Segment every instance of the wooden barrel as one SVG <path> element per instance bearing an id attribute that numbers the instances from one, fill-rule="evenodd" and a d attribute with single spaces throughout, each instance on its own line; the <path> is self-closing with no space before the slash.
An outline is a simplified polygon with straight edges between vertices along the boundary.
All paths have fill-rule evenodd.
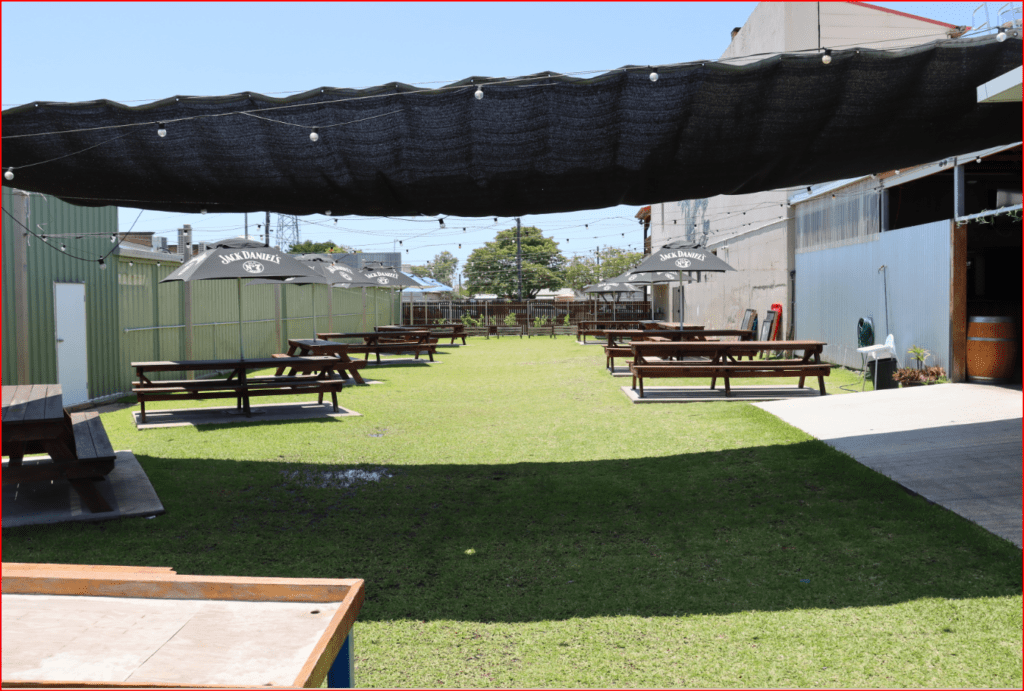
<path id="1" fill-rule="evenodd" d="M 967 354 L 967 380 L 986 384 L 1007 381 L 1012 374 L 1016 363 L 1017 347 L 1013 319 L 1009 317 L 989 317 L 977 316 L 968 318 L 966 356 Z"/>

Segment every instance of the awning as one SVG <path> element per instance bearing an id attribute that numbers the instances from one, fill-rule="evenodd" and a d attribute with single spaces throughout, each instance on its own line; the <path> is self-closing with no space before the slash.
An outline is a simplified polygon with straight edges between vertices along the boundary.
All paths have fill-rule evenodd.
<path id="1" fill-rule="evenodd" d="M 395 83 L 364 90 L 322 88 L 283 100 L 248 92 L 220 97 L 175 97 L 135 108 L 108 101 L 30 104 L 3 111 L 3 167 L 14 175 L 3 184 L 85 205 L 114 205 L 175 212 L 273 212 L 307 214 L 511 216 L 652 203 L 811 184 L 913 165 L 1021 139 L 1021 103 L 977 103 L 977 87 L 1021 65 L 1022 40 L 985 38 L 948 40 L 900 51 L 834 50 L 828 65 L 816 54 L 775 56 L 746 66 L 711 62 L 659 68 L 654 81 L 649 67 L 627 67 L 586 80 L 547 74 L 515 79 L 474 78 L 429 91 Z"/>

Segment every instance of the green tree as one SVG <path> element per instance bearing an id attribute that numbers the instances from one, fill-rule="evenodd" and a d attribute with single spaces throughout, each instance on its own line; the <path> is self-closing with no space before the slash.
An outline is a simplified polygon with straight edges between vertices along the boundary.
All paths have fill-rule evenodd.
<path id="1" fill-rule="evenodd" d="M 566 286 L 581 291 L 585 286 L 595 284 L 602 280 L 620 275 L 640 262 L 643 257 L 641 253 L 629 251 L 617 248 L 605 247 L 592 254 L 572 257 L 566 270 Z"/>
<path id="2" fill-rule="evenodd" d="M 425 278 L 431 278 L 443 284 L 454 287 L 453 283 L 454 282 L 459 261 L 454 255 L 447 251 L 443 251 L 434 257 L 434 259 L 425 265 L 418 265 L 410 267 L 410 273 L 418 277 Z"/>
<path id="3" fill-rule="evenodd" d="M 293 254 L 307 254 L 305 253 L 318 254 L 351 253 L 355 250 L 344 246 L 340 246 L 331 241 L 321 242 L 314 242 L 310 240 L 306 240 L 290 246 L 288 253 Z"/>
<path id="4" fill-rule="evenodd" d="M 510 298 L 518 298 L 519 290 L 516 244 L 516 228 L 499 231 L 494 240 L 474 250 L 466 261 L 464 273 L 468 290 L 473 293 L 491 293 Z M 522 254 L 522 295 L 524 299 L 533 298 L 542 289 L 557 289 L 563 285 L 566 261 L 554 240 L 543 236 L 542 231 L 535 227 L 522 227 L 520 235 Z"/>

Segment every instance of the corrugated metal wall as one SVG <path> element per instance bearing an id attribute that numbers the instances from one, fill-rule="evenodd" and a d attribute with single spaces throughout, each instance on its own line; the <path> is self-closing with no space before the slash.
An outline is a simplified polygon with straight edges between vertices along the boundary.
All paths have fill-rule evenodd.
<path id="1" fill-rule="evenodd" d="M 118 281 L 113 259 L 107 260 L 108 270 L 101 270 L 97 260 L 111 250 L 110 234 L 117 232 L 117 209 L 113 207 L 88 208 L 73 205 L 32 193 L 27 199 L 27 227 L 48 237 L 49 246 L 38 238 L 30 238 L 24 254 L 26 285 L 20 288 L 16 284 L 16 243 L 26 243 L 25 230 L 4 213 L 2 229 L 3 254 L 2 279 L 3 305 L 3 383 L 8 384 L 31 383 L 57 383 L 57 373 L 54 314 L 54 282 L 81 283 L 86 284 L 86 311 L 89 395 L 93 398 L 117 392 L 120 343 L 118 336 Z M 16 325 L 16 306 L 19 295 L 24 295 L 28 305 L 27 333 L 20 333 Z M 2 200 L 3 208 L 21 219 L 13 196 L 23 194 L 4 186 Z M 23 369 L 27 369 L 27 377 L 19 376 L 19 359 L 23 359 Z M 57 249 L 63 242 L 67 252 Z"/>
<path id="2" fill-rule="evenodd" d="M 129 391 L 133 375 L 130 363 L 134 361 L 189 359 L 231 359 L 239 356 L 238 289 L 236 281 L 196 281 L 187 286 L 180 282 L 158 283 L 177 267 L 176 263 L 163 263 L 158 267 L 154 261 L 122 257 L 118 263 L 120 290 L 120 344 L 119 391 Z M 269 285 L 247 286 L 242 284 L 243 347 L 246 357 L 258 357 L 286 351 L 288 339 L 313 338 L 315 314 L 317 331 L 350 332 L 372 330 L 374 325 L 393 323 L 397 311 L 384 289 L 368 288 L 365 304 L 362 289 L 332 288 L 333 316 L 328 309 L 328 290 L 323 285 L 279 286 Z M 191 349 L 187 349 L 185 295 L 187 289 L 192 291 L 192 332 Z M 378 293 L 377 318 L 374 322 L 373 293 Z M 172 372 L 163 378 L 178 378 L 181 374 Z"/>
<path id="3" fill-rule="evenodd" d="M 950 330 L 950 301 L 951 221 L 938 222 L 870 235 L 855 244 L 817 251 L 801 252 L 796 255 L 796 335 L 798 339 L 822 340 L 828 344 L 822 356 L 828 361 L 851 367 L 861 368 L 861 357 L 857 350 L 856 326 L 859 318 L 871 317 L 874 323 L 876 343 L 883 343 L 888 333 L 893 333 L 900 366 L 911 364 L 906 350 L 915 345 L 923 347 L 933 353 L 928 365 L 938 365 L 949 371 L 951 359 Z"/>
<path id="4" fill-rule="evenodd" d="M 796 207 L 794 215 L 796 231 L 795 244 L 796 252 L 833 248 L 860 242 L 867 236 L 878 233 L 880 228 L 880 191 L 873 188 L 878 183 L 870 178 L 858 182 L 800 203 Z"/>

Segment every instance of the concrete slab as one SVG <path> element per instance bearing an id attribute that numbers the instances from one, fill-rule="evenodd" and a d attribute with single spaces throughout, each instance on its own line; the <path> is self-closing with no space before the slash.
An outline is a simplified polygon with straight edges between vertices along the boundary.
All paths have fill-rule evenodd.
<path id="1" fill-rule="evenodd" d="M 755 404 L 924 497 L 955 512 L 1020 547 L 1022 543 L 1022 413 L 1024 402 L 1020 388 L 966 384 L 948 384 L 830 396 L 811 401 L 782 401 Z"/>
<path id="2" fill-rule="evenodd" d="M 131 451 L 117 451 L 114 468 L 104 481 L 96 483 L 99 492 L 113 509 L 109 512 L 93 513 L 81 506 L 78 495 L 66 480 L 3 486 L 2 493 L 3 502 L 2 521 L 4 528 L 82 521 L 101 521 L 127 517 L 152 516 L 166 512 L 144 471 Z M 50 462 L 47 456 L 31 456 L 24 459 L 23 464 Z"/>
<path id="3" fill-rule="evenodd" d="M 294 421 L 361 416 L 361 414 L 339 405 L 339 410 L 335 413 L 330 402 L 320 404 L 312 402 L 262 404 L 249 406 L 253 417 L 247 417 L 233 405 L 184 409 L 162 410 L 147 410 L 145 423 L 141 423 L 139 411 L 132 411 L 132 417 L 138 430 L 170 427 L 237 424 L 265 422 Z"/>
<path id="4" fill-rule="evenodd" d="M 711 401 L 741 401 L 746 402 L 801 398 L 822 399 L 817 388 L 800 388 L 794 385 L 732 386 L 730 395 L 726 396 L 724 387 L 719 387 L 713 390 L 708 386 L 644 386 L 644 398 L 639 397 L 639 391 L 627 386 L 620 387 L 630 401 L 635 404 L 706 402 Z"/>

